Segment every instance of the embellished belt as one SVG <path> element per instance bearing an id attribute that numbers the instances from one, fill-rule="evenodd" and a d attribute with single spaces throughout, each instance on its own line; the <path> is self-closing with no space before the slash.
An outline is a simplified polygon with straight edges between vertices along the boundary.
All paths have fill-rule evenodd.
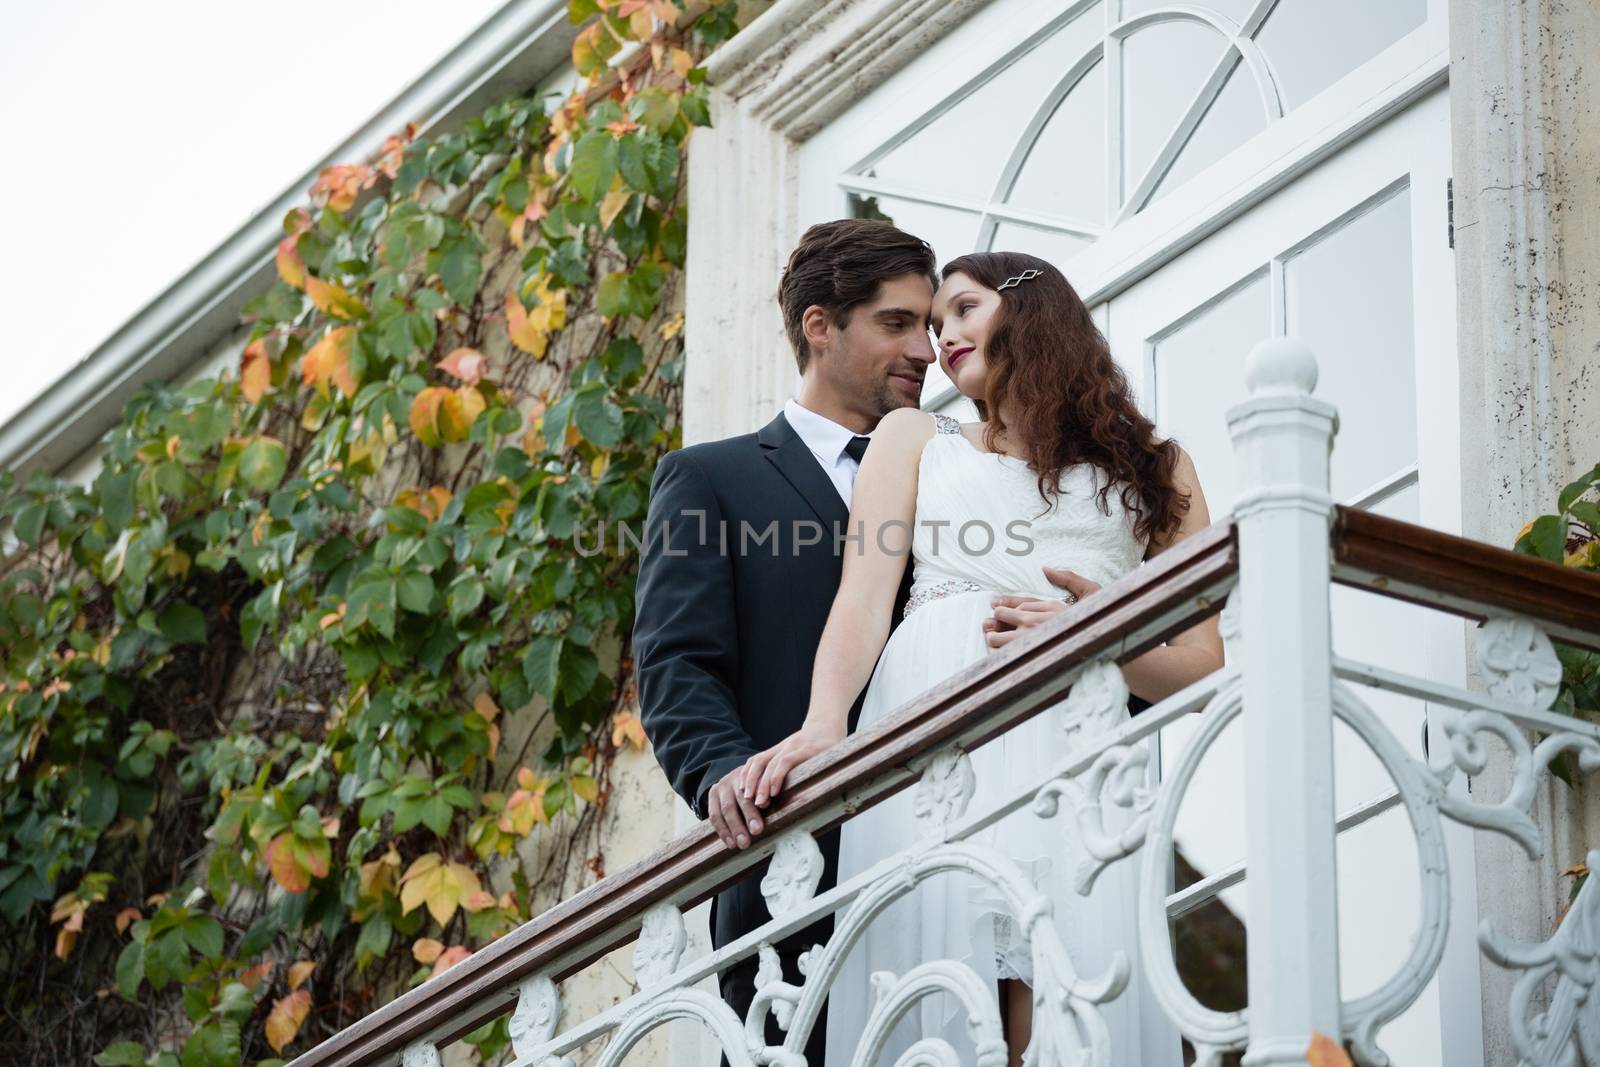
<path id="1" fill-rule="evenodd" d="M 970 580 L 951 579 L 926 586 L 913 592 L 904 607 L 902 618 L 909 617 L 912 611 L 932 601 L 967 592 L 983 592 L 984 586 Z"/>

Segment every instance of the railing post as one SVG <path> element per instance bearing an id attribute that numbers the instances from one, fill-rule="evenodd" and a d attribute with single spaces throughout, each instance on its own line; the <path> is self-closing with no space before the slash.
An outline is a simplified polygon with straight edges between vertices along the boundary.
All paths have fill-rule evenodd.
<path id="1" fill-rule="evenodd" d="M 1305 1064 L 1313 1032 L 1340 1040 L 1340 1013 L 1332 742 L 1329 459 L 1338 417 L 1332 404 L 1311 397 L 1317 378 L 1316 360 L 1305 344 L 1289 338 L 1261 342 L 1250 353 L 1245 374 L 1251 398 L 1228 412 L 1242 489 L 1234 505 L 1239 543 L 1247 818 L 1249 1039 L 1245 1065 Z"/>

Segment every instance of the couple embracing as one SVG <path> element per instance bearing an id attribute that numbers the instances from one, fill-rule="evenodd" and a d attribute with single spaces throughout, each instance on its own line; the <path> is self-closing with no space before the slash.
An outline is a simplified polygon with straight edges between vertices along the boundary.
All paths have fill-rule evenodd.
<path id="1" fill-rule="evenodd" d="M 634 644 L 643 724 L 672 786 L 730 847 L 748 848 L 765 829 L 764 816 L 796 766 L 889 713 L 1210 522 L 1193 464 L 1174 442 L 1157 438 L 1082 301 L 1057 269 L 1029 255 L 996 252 L 961 256 L 939 271 L 928 244 L 879 220 L 844 220 L 811 227 L 789 259 L 777 295 L 802 382 L 798 394 L 759 432 L 670 452 L 656 469 L 639 580 Z M 805 1050 L 811 1067 L 850 1065 L 872 1004 L 870 977 L 943 957 L 964 962 L 996 990 L 1011 1064 L 1022 1064 L 1032 1027 L 1031 958 L 1002 903 L 961 878 L 937 876 L 880 914 L 851 953 Z M 1115 864 L 1084 898 L 1071 888 L 1081 850 L 1064 820 L 1042 823 L 1024 810 L 986 830 L 985 842 L 1017 862 L 1056 903 L 1055 920 L 1079 974 L 1100 974 L 1114 951 L 1134 952 L 1134 864 Z M 920 836 L 907 790 L 822 836 L 824 889 L 853 876 Z M 1222 644 L 1211 620 L 1123 665 L 1133 695 L 1156 701 L 1221 666 Z M 1042 775 L 1062 754 L 1050 716 L 1040 715 L 972 753 L 980 793 Z M 1177 1037 L 1135 982 L 1106 1011 L 1117 1064 L 1177 1063 Z M 930 996 L 900 1023 L 879 1062 L 892 1064 L 919 1039 L 941 1038 L 972 1063 L 971 1038 L 953 1000 Z M 715 898 L 712 935 L 718 948 L 768 921 L 757 872 Z M 918 409 L 924 376 L 935 359 L 983 420 L 966 424 Z M 787 981 L 799 983 L 798 954 L 828 937 L 832 921 L 822 921 L 777 945 Z M 754 996 L 755 960 L 720 975 L 722 996 L 743 1018 Z M 768 1042 L 782 1042 L 770 1018 Z"/>

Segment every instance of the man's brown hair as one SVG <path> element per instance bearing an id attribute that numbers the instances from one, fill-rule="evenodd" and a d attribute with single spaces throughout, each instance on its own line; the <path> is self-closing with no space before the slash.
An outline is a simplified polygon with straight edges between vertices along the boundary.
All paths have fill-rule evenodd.
<path id="1" fill-rule="evenodd" d="M 938 287 L 937 266 L 933 252 L 926 242 L 883 221 L 871 219 L 845 219 L 814 225 L 805 232 L 789 259 L 779 286 L 778 297 L 787 333 L 801 374 L 805 371 L 811 353 L 803 333 L 803 317 L 808 306 L 824 307 L 837 327 L 846 327 L 853 309 L 873 299 L 884 281 L 910 274 L 924 276 L 934 290 Z"/>

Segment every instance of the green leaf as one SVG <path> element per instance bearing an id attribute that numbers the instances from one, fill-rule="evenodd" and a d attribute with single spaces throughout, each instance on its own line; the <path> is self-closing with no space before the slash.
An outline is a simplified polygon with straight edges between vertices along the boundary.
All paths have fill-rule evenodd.
<path id="1" fill-rule="evenodd" d="M 575 399 L 573 413 L 579 430 L 584 438 L 600 449 L 610 450 L 622 442 L 623 418 L 621 409 L 600 390 L 591 390 L 579 394 Z"/>
<path id="2" fill-rule="evenodd" d="M 412 612 L 422 614 L 428 612 L 432 603 L 434 591 L 433 581 L 428 575 L 413 571 L 405 574 L 400 578 L 398 588 L 398 599 L 401 606 Z"/>
<path id="3" fill-rule="evenodd" d="M 530 687 L 537 693 L 543 694 L 547 699 L 553 699 L 556 691 L 562 642 L 558 637 L 538 636 L 533 639 L 523 659 L 523 673 Z"/>
<path id="4" fill-rule="evenodd" d="M 469 305 L 477 291 L 481 273 L 481 256 L 475 247 L 467 240 L 457 240 L 440 250 L 434 268 L 439 273 L 448 294 L 459 305 Z"/>
<path id="5" fill-rule="evenodd" d="M 143 1047 L 137 1043 L 129 1041 L 113 1043 L 93 1058 L 93 1062 L 100 1067 L 144 1067 L 146 1059 Z"/>
<path id="6" fill-rule="evenodd" d="M 1528 540 L 1534 554 L 1549 561 L 1560 563 L 1563 559 L 1567 534 L 1567 524 L 1560 516 L 1545 515 L 1537 518 L 1528 536 Z"/>
<path id="7" fill-rule="evenodd" d="M 596 296 L 596 306 L 603 316 L 610 318 L 631 313 L 633 306 L 633 295 L 629 280 L 629 275 L 625 272 L 616 272 L 606 276 L 599 284 Z"/>
<path id="8" fill-rule="evenodd" d="M 619 151 L 617 141 L 607 130 L 591 130 L 580 138 L 574 148 L 569 177 L 573 190 L 587 203 L 596 203 L 610 187 L 617 170 Z"/>
<path id="9" fill-rule="evenodd" d="M 275 488 L 284 476 L 287 463 L 287 452 L 283 444 L 273 437 L 262 435 L 253 439 L 243 450 L 239 457 L 238 466 L 239 475 L 249 487 L 258 491 L 266 491 Z"/>
<path id="10" fill-rule="evenodd" d="M 19 539 L 26 544 L 31 545 L 37 544 L 40 540 L 48 512 L 45 502 L 36 502 L 26 506 L 19 511 L 14 521 L 14 528 Z"/>
<path id="11" fill-rule="evenodd" d="M 205 644 L 207 637 L 206 617 L 199 609 L 188 603 L 175 603 L 164 608 L 158 616 L 157 624 L 163 635 L 176 644 Z"/>
<path id="12" fill-rule="evenodd" d="M 698 89 L 684 95 L 681 102 L 681 110 L 686 120 L 695 126 L 708 127 L 712 124 L 708 101 L 703 90 Z"/>
<path id="13" fill-rule="evenodd" d="M 139 987 L 145 977 L 145 943 L 135 939 L 127 945 L 119 956 L 115 970 L 117 988 L 124 998 L 130 1001 L 136 1000 Z"/>
<path id="14" fill-rule="evenodd" d="M 1559 495 L 1557 510 L 1561 512 L 1567 512 L 1572 504 L 1600 479 L 1600 464 L 1596 467 L 1565 487 Z"/>
<path id="15" fill-rule="evenodd" d="M 216 959 L 222 957 L 224 945 L 224 930 L 215 918 L 208 916 L 192 916 L 184 922 L 182 929 L 184 937 L 193 948 L 207 958 Z"/>
<path id="16" fill-rule="evenodd" d="M 599 13 L 599 7 L 595 0 L 568 0 L 568 17 L 571 25 L 581 25 L 590 18 Z"/>
<path id="17" fill-rule="evenodd" d="M 1600 534 L 1600 506 L 1591 501 L 1575 501 L 1567 506 L 1566 511 L 1573 518 L 1584 524 L 1592 533 Z"/>

